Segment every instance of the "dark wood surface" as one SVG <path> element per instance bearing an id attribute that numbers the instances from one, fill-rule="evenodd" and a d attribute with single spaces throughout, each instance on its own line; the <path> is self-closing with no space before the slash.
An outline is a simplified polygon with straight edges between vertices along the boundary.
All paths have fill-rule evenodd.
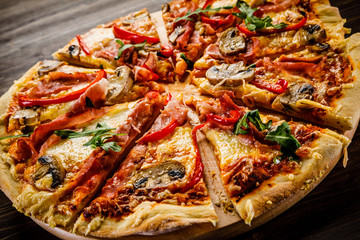
<path id="1" fill-rule="evenodd" d="M 42 0 L 14 1 L 0 0 L 0 96 L 4 93 L 16 79 L 39 60 L 50 59 L 53 52 L 64 45 L 76 34 L 80 34 L 99 24 L 107 22 L 131 12 L 147 7 L 150 12 L 158 11 L 164 0 L 105 0 L 101 1 L 87 0 Z M 238 239 L 254 240 L 267 239 L 360 239 L 360 131 L 358 130 L 349 148 L 349 162 L 347 168 L 343 168 L 341 162 L 337 165 L 324 181 L 313 191 L 301 201 L 279 216 L 256 229 L 241 236 L 234 237 L 233 240 Z M 57 239 L 38 226 L 29 218 L 16 211 L 4 194 L 0 191 L 0 239 Z M 351 27 L 354 32 L 360 32 L 360 0 L 333 1 L 332 4 L 340 8 L 341 15 L 347 19 L 346 27 Z"/>

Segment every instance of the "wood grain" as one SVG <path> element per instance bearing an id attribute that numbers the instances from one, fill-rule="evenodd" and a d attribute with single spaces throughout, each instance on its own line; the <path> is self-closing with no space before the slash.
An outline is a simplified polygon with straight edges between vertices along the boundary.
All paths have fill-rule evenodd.
<path id="1" fill-rule="evenodd" d="M 0 94 L 4 93 L 11 85 L 13 81 L 17 79 L 29 68 L 39 60 L 50 59 L 53 52 L 64 45 L 76 34 L 83 33 L 97 25 L 114 19 L 145 7 L 151 12 L 158 11 L 165 1 L 149 0 L 105 0 L 101 1 L 87 0 L 42 0 L 10 1 L 0 0 Z M 322 183 L 305 198 L 290 209 L 266 224 L 248 233 L 233 239 L 339 239 L 360 239 L 360 202 L 357 195 L 360 191 L 360 131 L 357 131 L 349 150 L 349 163 L 345 170 L 340 162 Z M 41 228 L 30 219 L 19 213 L 11 206 L 11 202 L 0 192 L 0 239 L 57 239 Z M 332 1 L 333 5 L 339 7 L 343 17 L 347 18 L 347 27 L 351 27 L 354 32 L 360 32 L 360 2 L 356 0 L 345 0 L 341 1 Z M 229 237 L 231 233 L 222 237 Z"/>

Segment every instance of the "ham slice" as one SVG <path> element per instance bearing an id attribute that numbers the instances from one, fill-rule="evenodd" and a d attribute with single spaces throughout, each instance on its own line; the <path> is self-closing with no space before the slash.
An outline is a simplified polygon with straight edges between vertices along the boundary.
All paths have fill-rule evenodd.
<path id="1" fill-rule="evenodd" d="M 104 77 L 103 79 L 93 85 L 86 90 L 75 102 L 71 109 L 71 112 L 78 112 L 83 111 L 88 108 L 87 103 L 88 102 L 85 102 L 90 100 L 93 106 L 93 107 L 98 108 L 104 105 L 104 104 L 108 90 L 108 82 Z"/>

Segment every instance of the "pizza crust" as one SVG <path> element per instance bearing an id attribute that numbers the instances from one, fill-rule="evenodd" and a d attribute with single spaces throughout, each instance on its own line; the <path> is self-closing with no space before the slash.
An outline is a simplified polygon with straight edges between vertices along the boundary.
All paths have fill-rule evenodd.
<path id="1" fill-rule="evenodd" d="M 251 222 L 254 218 L 258 217 L 271 209 L 282 205 L 282 203 L 295 195 L 304 195 L 320 183 L 323 178 L 327 175 L 336 164 L 340 158 L 343 152 L 343 148 L 349 144 L 349 140 L 329 130 L 325 130 L 311 145 L 311 150 L 307 158 L 301 158 L 302 166 L 299 174 L 293 174 L 279 175 L 271 178 L 263 182 L 261 186 L 245 196 L 237 203 L 235 203 L 235 207 L 241 217 L 247 224 L 251 224 Z"/>
<path id="2" fill-rule="evenodd" d="M 145 201 L 134 209 L 134 213 L 120 220 L 98 217 L 94 218 L 90 223 L 84 219 L 82 214 L 75 224 L 73 231 L 76 233 L 80 233 L 91 236 L 112 238 L 129 235 L 155 235 L 164 233 L 195 224 L 204 223 L 211 223 L 215 225 L 217 218 L 211 202 L 196 206 L 183 206 Z"/>

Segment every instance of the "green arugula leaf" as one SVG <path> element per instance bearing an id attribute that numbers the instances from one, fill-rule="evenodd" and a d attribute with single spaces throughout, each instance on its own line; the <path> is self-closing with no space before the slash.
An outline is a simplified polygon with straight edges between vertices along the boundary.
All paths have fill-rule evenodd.
<path id="1" fill-rule="evenodd" d="M 246 134 L 248 133 L 247 130 L 249 127 L 247 120 L 253 124 L 259 131 L 263 131 L 270 128 L 272 124 L 272 120 L 270 120 L 266 123 L 263 123 L 260 117 L 259 111 L 257 109 L 248 112 L 239 120 L 235 126 L 234 134 Z M 243 129 L 245 128 L 246 130 Z"/>
<path id="2" fill-rule="evenodd" d="M 248 122 L 247 124 L 247 119 L 249 112 L 247 112 L 236 124 L 234 129 L 234 133 L 237 135 L 240 134 L 244 135 L 248 133 L 246 129 L 245 131 L 243 128 L 248 129 L 249 127 Z"/>
<path id="3" fill-rule="evenodd" d="M 288 156 L 290 160 L 296 160 L 299 158 L 298 157 L 295 153 L 295 152 L 301 145 L 296 138 L 292 135 L 291 134 L 291 130 L 289 125 L 287 122 L 283 122 L 282 124 L 278 126 L 275 130 L 269 132 L 265 137 L 265 139 L 272 141 L 274 141 L 280 145 L 281 147 L 281 151 L 283 155 Z"/>
<path id="4" fill-rule="evenodd" d="M 246 2 L 239 0 L 238 0 L 236 4 L 236 5 L 239 9 L 242 12 L 238 13 L 232 13 L 233 15 L 237 17 L 245 20 L 246 27 L 251 31 L 256 31 L 254 30 L 263 29 L 269 27 L 273 27 L 276 29 L 281 29 L 287 27 L 287 24 L 283 23 L 281 23 L 273 25 L 272 21 L 274 20 L 268 16 L 266 16 L 266 17 L 262 19 L 253 15 L 257 8 L 251 8 Z"/>
<path id="5" fill-rule="evenodd" d="M 210 5 L 205 8 L 206 9 L 199 8 L 195 10 L 192 12 L 189 10 L 183 17 L 179 17 L 175 19 L 175 23 L 183 20 L 190 21 L 194 21 L 193 17 L 198 16 L 202 13 L 206 15 L 208 15 L 209 12 L 218 12 L 222 9 L 230 9 L 234 8 L 231 6 L 227 6 L 215 8 L 211 9 L 211 7 Z"/>
<path id="6" fill-rule="evenodd" d="M 17 135 L 9 136 L 0 137 L 0 140 L 11 139 L 23 137 L 28 137 L 33 133 L 32 132 L 25 134 L 21 134 Z"/>
<path id="7" fill-rule="evenodd" d="M 194 65 L 194 62 L 188 59 L 184 53 L 181 53 L 180 57 L 185 61 L 187 65 L 189 70 L 192 70 Z"/>
<path id="8" fill-rule="evenodd" d="M 99 123 L 97 123 L 96 128 L 92 130 L 89 130 L 85 128 L 83 128 L 83 130 L 79 132 L 68 130 L 58 130 L 54 132 L 55 134 L 59 136 L 63 139 L 68 139 L 89 136 L 93 135 L 93 137 L 87 142 L 82 146 L 89 146 L 93 148 L 99 147 L 103 148 L 107 153 L 110 149 L 117 152 L 122 150 L 121 149 L 120 145 L 119 147 L 115 142 L 107 142 L 105 141 L 111 138 L 111 136 L 118 135 L 123 135 L 125 134 L 121 134 L 111 133 L 108 131 L 115 130 L 115 128 L 111 128 L 104 123 L 105 124 Z"/>
<path id="9" fill-rule="evenodd" d="M 118 55 L 115 58 L 115 60 L 119 60 L 121 57 L 123 52 L 127 49 L 133 47 L 137 50 L 139 50 L 143 48 L 144 48 L 144 47 L 147 42 L 147 40 L 144 41 L 144 42 L 136 44 L 124 44 L 121 40 L 117 39 L 116 42 L 121 46 L 118 51 Z"/>

